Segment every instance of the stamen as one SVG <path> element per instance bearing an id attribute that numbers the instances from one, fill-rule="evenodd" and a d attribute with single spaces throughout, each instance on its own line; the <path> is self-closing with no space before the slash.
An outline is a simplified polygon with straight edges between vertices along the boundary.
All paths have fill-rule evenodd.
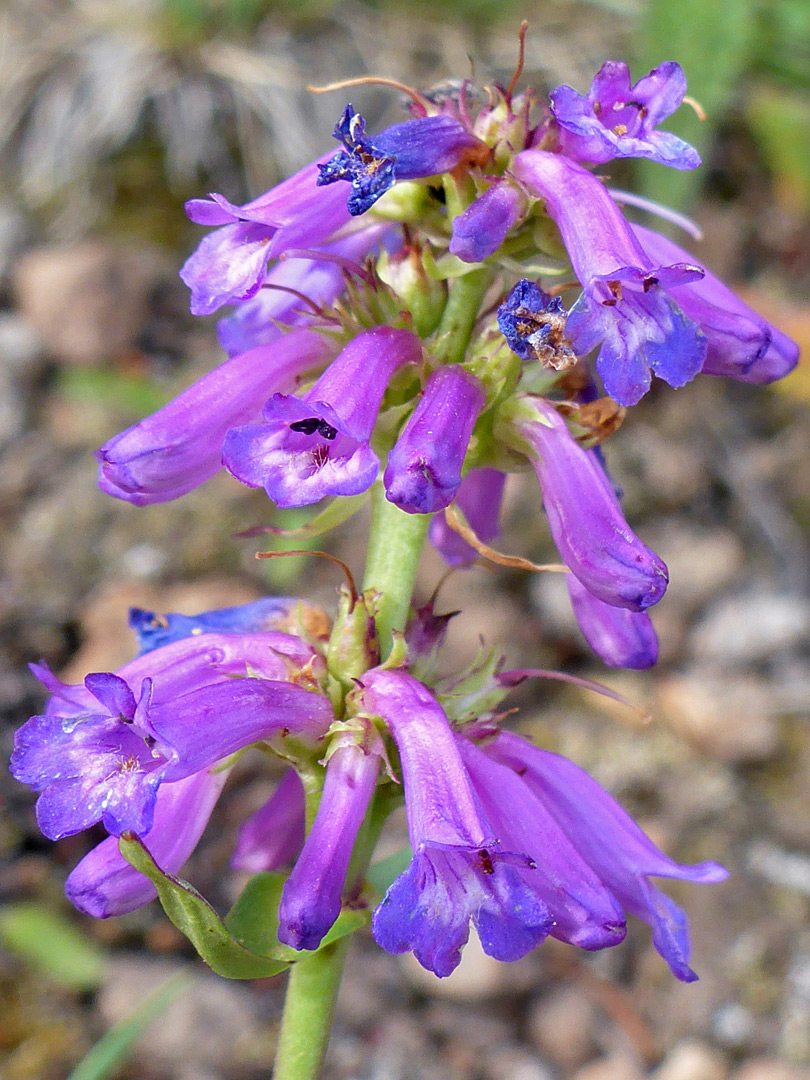
<path id="1" fill-rule="evenodd" d="M 390 86 L 407 94 L 420 109 L 427 115 L 431 108 L 431 103 L 416 90 L 397 80 L 382 77 L 366 76 L 341 81 L 321 86 L 306 85 L 306 90 L 318 94 L 353 86 L 370 84 Z"/>
<path id="2" fill-rule="evenodd" d="M 358 594 L 354 578 L 347 564 L 332 554 L 323 551 L 306 549 L 298 550 L 257 552 L 255 557 L 259 560 L 293 556 L 314 556 L 326 559 L 340 567 L 345 574 L 351 597 L 352 608 L 358 600 Z"/>
<path id="3" fill-rule="evenodd" d="M 706 121 L 707 115 L 704 109 L 698 100 L 693 98 L 690 96 L 684 96 L 682 103 L 691 107 L 696 114 L 699 120 Z"/>
<path id="4" fill-rule="evenodd" d="M 339 265 L 352 274 L 360 278 L 369 285 L 373 285 L 373 275 L 361 265 L 343 256 L 331 252 L 319 251 L 315 249 L 291 249 L 279 255 L 279 261 L 294 258 L 304 258 L 319 261 L 333 262 Z"/>
<path id="5" fill-rule="evenodd" d="M 517 83 L 524 69 L 525 53 L 525 41 L 529 23 L 525 19 L 521 24 L 519 32 L 519 48 L 517 66 L 510 82 L 506 90 L 505 97 L 508 104 L 511 104 L 512 96 Z"/>

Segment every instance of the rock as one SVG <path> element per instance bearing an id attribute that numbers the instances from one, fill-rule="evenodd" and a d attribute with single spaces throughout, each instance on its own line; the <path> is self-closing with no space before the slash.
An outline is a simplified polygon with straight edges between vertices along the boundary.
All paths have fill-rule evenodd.
<path id="1" fill-rule="evenodd" d="M 744 561 L 743 551 L 738 539 L 731 531 L 720 528 L 707 529 L 678 520 L 669 520 L 660 527 L 643 531 L 644 542 L 660 555 L 668 565 L 670 582 L 664 602 L 686 612 L 698 610 L 721 589 L 736 579 Z"/>
<path id="2" fill-rule="evenodd" d="M 810 1066 L 794 1066 L 773 1058 L 762 1057 L 748 1062 L 741 1066 L 733 1075 L 732 1080 L 810 1080 Z"/>
<path id="3" fill-rule="evenodd" d="M 483 1076 L 488 1080 L 552 1080 L 552 1074 L 546 1066 L 523 1048 L 515 1044 L 507 1045 L 496 1048 L 485 1054 L 483 1064 Z"/>
<path id="4" fill-rule="evenodd" d="M 247 986 L 221 979 L 190 965 L 118 954 L 111 960 L 108 977 L 99 994 L 99 1009 L 106 1024 L 111 1025 L 131 1015 L 134 1003 L 141 1001 L 173 975 L 184 972 L 191 981 L 165 1009 L 159 1019 L 138 1039 L 131 1059 L 162 1074 L 192 1076 L 210 1071 L 217 1075 L 234 1075 L 264 1066 L 272 1057 L 271 1032 L 258 1014 L 256 998 Z"/>
<path id="5" fill-rule="evenodd" d="M 772 691 L 765 682 L 752 676 L 741 675 L 733 678 L 698 674 L 671 677 L 658 684 L 655 714 L 666 720 L 677 733 L 698 749 L 722 760 L 736 763 L 767 761 L 778 751 L 780 733 L 776 714 L 778 706 Z"/>
<path id="6" fill-rule="evenodd" d="M 537 977 L 537 967 L 530 957 L 511 963 L 502 963 L 485 954 L 476 935 L 473 931 L 462 953 L 461 962 L 449 977 L 439 978 L 422 967 L 410 953 L 404 955 L 401 960 L 403 968 L 411 983 L 423 992 L 439 997 L 457 1000 L 471 1001 L 507 993 L 515 993 L 533 986 Z"/>
<path id="7" fill-rule="evenodd" d="M 795 595 L 760 592 L 749 592 L 723 598 L 715 602 L 692 633 L 691 652 L 704 662 L 711 661 L 727 665 L 748 664 L 772 659 L 775 654 L 795 646 L 810 636 L 810 601 Z"/>
<path id="8" fill-rule="evenodd" d="M 98 241 L 88 241 L 77 245 L 57 245 L 31 250 L 19 260 L 14 272 L 14 289 L 19 307 L 41 336 L 47 348 L 58 361 L 70 364 L 93 366 L 122 357 L 135 346 L 147 317 L 149 296 L 163 272 L 164 255 L 155 248 L 126 246 Z"/>
<path id="9" fill-rule="evenodd" d="M 566 1070 L 572 1070 L 584 1064 L 593 1054 L 595 1048 L 594 1031 L 597 1020 L 596 1011 L 591 1002 L 583 993 L 572 987 L 564 987 L 539 1000 L 532 1009 L 527 1020 L 528 1035 L 534 1045 L 555 1064 Z"/>
<path id="10" fill-rule="evenodd" d="M 574 1074 L 572 1080 L 645 1080 L 642 1071 L 637 1063 L 633 1058 L 623 1055 L 615 1055 L 586 1065 Z"/>
<path id="11" fill-rule="evenodd" d="M 676 1045 L 661 1064 L 652 1074 L 651 1080 L 727 1080 L 729 1073 L 729 1067 L 725 1056 L 705 1043 L 695 1040 L 684 1040 Z"/>

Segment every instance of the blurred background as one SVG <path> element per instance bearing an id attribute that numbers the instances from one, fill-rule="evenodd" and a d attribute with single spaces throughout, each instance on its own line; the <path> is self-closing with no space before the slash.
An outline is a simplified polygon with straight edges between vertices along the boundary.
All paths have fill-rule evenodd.
<path id="1" fill-rule="evenodd" d="M 781 328 L 810 347 L 810 7 L 805 0 L 446 1 L 216 0 L 4 0 L 0 6 L 0 612 L 0 701 L 4 757 L 14 731 L 43 701 L 25 662 L 42 658 L 74 681 L 130 659 L 127 606 L 191 612 L 275 593 L 306 594 L 333 609 L 334 569 L 311 557 L 256 563 L 260 540 L 230 540 L 232 533 L 263 522 L 295 527 L 312 512 L 273 512 L 264 497 L 221 475 L 176 503 L 136 510 L 98 492 L 92 450 L 222 360 L 213 319 L 192 319 L 177 270 L 202 234 L 183 217 L 183 200 L 215 190 L 241 203 L 327 150 L 344 93 L 311 95 L 305 84 L 376 73 L 426 88 L 454 76 L 508 82 L 515 65 L 519 22 L 530 20 L 524 84 L 546 90 L 565 81 L 583 92 L 605 58 L 626 59 L 636 78 L 665 59 L 680 61 L 708 120 L 683 109 L 667 126 L 700 147 L 705 166 L 695 174 L 612 163 L 613 180 L 693 215 L 706 233 L 702 245 L 679 239 Z M 653 616 L 662 640 L 662 660 L 654 673 L 611 673 L 590 656 L 572 620 L 561 581 L 475 567 L 453 575 L 443 587 L 439 608 L 464 610 L 451 630 L 446 666 L 457 667 L 485 640 L 502 642 L 510 662 L 552 667 L 602 680 L 650 710 L 654 722 L 640 726 L 629 711 L 554 683 L 517 694 L 520 729 L 588 768 L 675 858 L 722 860 L 732 872 L 723 886 L 667 888 L 689 911 L 699 984 L 677 985 L 637 924 L 619 948 L 591 956 L 549 944 L 516 965 L 496 965 L 470 947 L 456 976 L 441 983 L 408 961 L 385 956 L 363 934 L 354 942 L 327 1064 L 328 1080 L 802 1080 L 810 1079 L 810 730 L 810 562 L 810 376 L 803 368 L 771 389 L 701 378 L 677 393 L 660 384 L 636 409 L 606 449 L 632 524 L 670 566 L 672 585 Z M 84 834 L 53 845 L 38 836 L 30 793 L 0 775 L 0 1075 L 6 1080 L 62 1080 L 110 1028 L 107 1042 L 73 1074 L 75 1080 L 251 1080 L 266 1076 L 282 1002 L 283 979 L 231 984 L 208 973 L 155 904 L 123 919 L 95 923 L 72 912 L 61 891 L 66 873 L 100 836 Z M 235 829 L 273 788 L 263 763 L 247 759 L 184 874 L 223 911 L 242 885 L 226 872 Z M 553 557 L 537 493 L 528 478 L 513 478 L 500 549 L 544 561 Z M 365 86 L 350 93 L 373 131 L 404 117 L 396 91 Z M 338 529 L 329 547 L 359 571 L 363 516 Z M 430 552 L 423 561 L 419 598 L 428 597 L 444 568 Z"/>

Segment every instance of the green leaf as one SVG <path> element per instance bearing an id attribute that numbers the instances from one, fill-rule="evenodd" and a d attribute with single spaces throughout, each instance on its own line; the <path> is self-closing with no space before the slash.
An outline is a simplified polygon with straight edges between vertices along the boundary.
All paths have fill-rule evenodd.
<path id="1" fill-rule="evenodd" d="M 228 978 L 251 979 L 272 976 L 289 968 L 303 954 L 277 941 L 278 909 L 285 877 L 279 874 L 261 873 L 251 879 L 224 922 L 208 902 L 188 883 L 161 871 L 141 841 L 131 833 L 118 840 L 121 853 L 133 867 L 150 879 L 156 887 L 162 905 L 169 919 L 191 942 L 205 961 L 216 973 Z M 322 948 L 362 927 L 370 920 L 367 909 L 347 909 L 342 913 L 321 944 Z"/>
<path id="2" fill-rule="evenodd" d="M 254 875 L 247 884 L 225 921 L 228 929 L 242 944 L 255 952 L 270 955 L 293 962 L 301 957 L 301 953 L 278 942 L 278 913 L 282 889 L 286 879 L 284 875 L 265 872 Z M 361 928 L 369 922 L 371 913 L 365 908 L 352 909 L 344 908 L 334 925 L 323 939 L 320 949 Z"/>
<path id="3" fill-rule="evenodd" d="M 726 0 L 722 3 L 708 3 L 704 0 L 651 0 L 642 24 L 636 78 L 664 61 L 675 60 L 684 68 L 688 83 L 688 94 L 702 104 L 708 119 L 702 123 L 688 106 L 682 106 L 663 126 L 696 147 L 704 156 L 710 146 L 715 129 L 729 108 L 750 59 L 756 37 L 755 0 Z M 706 169 L 679 171 L 653 162 L 636 162 L 636 171 L 645 195 L 679 209 L 688 205 L 701 184 Z"/>
<path id="4" fill-rule="evenodd" d="M 378 895 L 383 896 L 388 890 L 396 878 L 406 870 L 413 856 L 412 848 L 408 845 L 391 855 L 371 865 L 366 874 L 366 881 Z"/>
<path id="5" fill-rule="evenodd" d="M 67 1080 L 105 1080 L 125 1058 L 132 1045 L 144 1031 L 190 984 L 190 980 L 183 974 L 173 977 L 159 987 L 151 994 L 131 1013 L 113 1026 L 91 1049 L 70 1074 Z"/>
<path id="6" fill-rule="evenodd" d="M 43 971 L 56 983 L 77 990 L 91 989 L 98 985 L 105 965 L 105 953 L 69 922 L 43 906 L 31 903 L 20 903 L 3 907 L 0 911 L 0 938 L 7 947 L 23 956 Z"/>
<path id="7" fill-rule="evenodd" d="M 344 496 L 336 498 L 312 519 L 297 527 L 289 528 L 270 526 L 261 526 L 255 529 L 251 529 L 239 534 L 240 538 L 267 533 L 287 540 L 298 539 L 313 539 L 342 524 L 362 508 L 368 499 L 368 492 L 353 496 Z M 285 550 L 284 546 L 279 546 L 277 550 Z"/>
<path id="8" fill-rule="evenodd" d="M 124 858 L 137 870 L 153 882 L 164 910 L 170 920 L 192 943 L 200 955 L 217 974 L 233 979 L 253 979 L 276 975 L 290 966 L 291 960 L 255 953 L 234 937 L 209 903 L 190 885 L 180 879 L 162 872 L 140 840 L 129 832 L 119 839 L 119 848 Z"/>

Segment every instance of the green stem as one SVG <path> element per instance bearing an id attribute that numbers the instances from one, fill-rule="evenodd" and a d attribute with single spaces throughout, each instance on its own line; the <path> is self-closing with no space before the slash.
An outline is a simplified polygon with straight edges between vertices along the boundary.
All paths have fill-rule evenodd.
<path id="1" fill-rule="evenodd" d="M 274 1080 L 315 1080 L 320 1074 L 349 938 L 345 938 L 298 960 L 290 972 L 276 1058 Z M 374 589 L 379 595 L 378 631 L 383 658 L 391 651 L 393 630 L 404 630 L 412 597 L 419 561 L 431 515 L 407 514 L 386 499 L 382 483 L 376 483 L 372 491 L 372 512 L 363 589 Z M 463 360 L 490 275 L 486 270 L 477 270 L 453 281 L 437 334 L 436 361 L 447 364 Z M 360 838 L 348 879 L 363 880 L 384 814 L 377 820 L 372 813 L 365 837 Z M 317 805 L 318 791 L 308 791 L 307 803 L 308 819 Z"/>
<path id="2" fill-rule="evenodd" d="M 350 938 L 345 937 L 297 961 L 290 971 L 273 1076 L 273 1080 L 312 1080 L 319 1076 L 330 1033 L 332 1016 Z"/>
<path id="3" fill-rule="evenodd" d="M 403 630 L 407 618 L 421 552 L 431 515 L 406 513 L 387 500 L 382 484 L 376 484 L 372 492 L 372 516 L 363 589 L 375 589 L 380 595 L 380 609 L 376 620 L 383 658 L 390 652 L 393 629 Z"/>
<path id="4" fill-rule="evenodd" d="M 481 301 L 490 282 L 490 274 L 486 269 L 472 271 L 452 281 L 447 302 L 436 335 L 437 343 L 433 353 L 436 360 L 442 363 L 457 363 L 464 359 L 472 331 L 479 312 Z"/>

